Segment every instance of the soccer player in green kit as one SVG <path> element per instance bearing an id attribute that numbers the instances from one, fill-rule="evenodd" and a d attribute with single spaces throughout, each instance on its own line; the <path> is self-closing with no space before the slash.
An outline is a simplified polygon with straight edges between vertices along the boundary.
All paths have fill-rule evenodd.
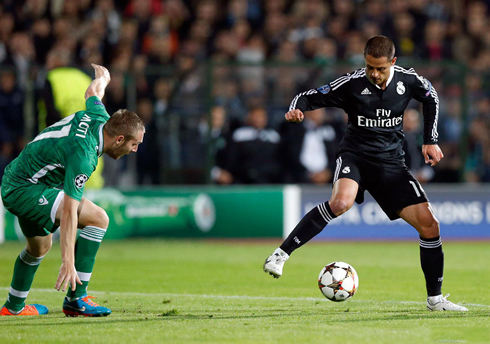
<path id="1" fill-rule="evenodd" d="M 143 140 L 145 129 L 142 121 L 135 113 L 122 109 L 110 116 L 101 101 L 110 79 L 110 74 L 105 67 L 92 64 L 95 71 L 95 78 L 85 92 L 86 110 L 77 112 L 45 129 L 27 145 L 17 158 L 6 167 L 2 182 L 1 194 L 5 208 L 18 217 L 21 228 L 28 243 L 15 261 L 13 277 L 7 300 L 0 311 L 0 315 L 39 315 L 49 313 L 46 306 L 36 304 L 26 305 L 24 301 L 27 297 L 38 266 L 51 247 L 52 243 L 52 234 L 59 226 L 62 263 L 55 285 L 56 290 L 68 291 L 63 304 L 63 312 L 68 316 L 108 316 L 112 311 L 95 303 L 87 293 L 87 288 L 93 269 L 96 254 L 109 224 L 108 216 L 104 210 L 82 196 L 85 183 L 96 168 L 98 159 L 104 152 L 114 159 L 136 151 Z M 77 240 L 77 228 L 81 229 Z M 63 189 L 56 188 L 63 184 Z"/>

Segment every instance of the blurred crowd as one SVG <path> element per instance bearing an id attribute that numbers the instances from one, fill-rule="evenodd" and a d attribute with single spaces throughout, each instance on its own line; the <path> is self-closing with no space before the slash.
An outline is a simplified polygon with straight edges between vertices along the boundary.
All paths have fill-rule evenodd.
<path id="1" fill-rule="evenodd" d="M 435 170 L 425 167 L 420 157 L 422 119 L 419 104 L 410 104 L 405 121 L 407 163 L 423 182 L 490 182 L 490 97 L 488 83 L 490 79 L 490 1 L 445 0 L 105 0 L 1 0 L 0 9 L 0 172 L 38 131 L 80 108 L 67 90 L 72 87 L 75 95 L 90 81 L 90 63 L 102 64 L 110 68 L 112 79 L 104 100 L 109 114 L 120 108 L 135 110 L 147 124 L 147 135 L 133 165 L 131 161 L 105 164 L 106 185 L 117 185 L 121 175 L 132 169 L 138 184 L 157 184 L 173 182 L 260 183 L 298 182 L 323 184 L 331 181 L 336 146 L 345 128 L 345 114 L 335 108 L 310 113 L 302 125 L 287 124 L 282 120 L 292 98 L 299 92 L 323 85 L 342 74 L 363 66 L 363 49 L 367 38 L 381 33 L 393 39 L 400 65 L 414 68 L 433 83 L 441 99 L 439 124 L 440 144 L 446 157 Z"/>

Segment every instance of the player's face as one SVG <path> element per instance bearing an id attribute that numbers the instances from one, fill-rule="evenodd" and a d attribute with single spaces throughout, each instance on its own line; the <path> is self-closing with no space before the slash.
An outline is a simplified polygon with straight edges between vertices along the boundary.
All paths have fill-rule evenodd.
<path id="1" fill-rule="evenodd" d="M 397 59 L 395 56 L 391 61 L 386 57 L 376 58 L 368 54 L 365 59 L 366 65 L 366 74 L 370 81 L 375 84 L 383 88 L 385 86 L 386 82 L 390 75 L 390 67 L 394 65 Z"/>
<path id="2" fill-rule="evenodd" d="M 139 130 L 135 133 L 134 138 L 127 140 L 123 139 L 119 142 L 116 141 L 116 144 L 107 154 L 114 159 L 118 159 L 125 155 L 129 154 L 132 152 L 137 152 L 139 144 L 143 143 L 144 132 L 143 130 Z"/>

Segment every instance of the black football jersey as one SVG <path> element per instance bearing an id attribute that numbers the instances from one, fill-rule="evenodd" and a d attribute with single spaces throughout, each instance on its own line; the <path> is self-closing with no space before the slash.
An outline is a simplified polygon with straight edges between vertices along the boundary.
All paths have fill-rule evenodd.
<path id="1" fill-rule="evenodd" d="M 423 104 L 424 127 L 424 144 L 434 144 L 438 142 L 437 124 L 439 109 L 439 102 L 437 92 L 427 79 L 419 75 L 412 69 L 407 69 L 397 66 L 392 66 L 385 90 L 370 82 L 366 75 L 365 68 L 358 69 L 352 73 L 348 73 L 324 86 L 298 94 L 291 103 L 289 110 L 299 109 L 304 112 L 324 107 L 337 107 L 342 109 L 348 114 L 348 123 L 347 130 L 339 146 L 339 152 L 348 151 L 389 162 L 394 160 L 403 159 L 403 113 L 412 98 Z"/>

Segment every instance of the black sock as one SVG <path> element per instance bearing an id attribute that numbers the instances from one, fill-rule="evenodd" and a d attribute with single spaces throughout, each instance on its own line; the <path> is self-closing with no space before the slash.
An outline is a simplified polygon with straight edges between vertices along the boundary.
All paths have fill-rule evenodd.
<path id="1" fill-rule="evenodd" d="M 442 244 L 440 236 L 427 239 L 420 237 L 420 257 L 422 269 L 424 273 L 426 281 L 426 285 L 428 296 L 433 296 L 440 295 L 442 286 L 444 262 L 444 256 L 442 248 Z"/>
<path id="2" fill-rule="evenodd" d="M 296 249 L 300 247 L 322 231 L 329 222 L 336 217 L 330 209 L 328 202 L 320 204 L 309 212 L 303 217 L 280 247 L 283 250 L 289 255 Z"/>

